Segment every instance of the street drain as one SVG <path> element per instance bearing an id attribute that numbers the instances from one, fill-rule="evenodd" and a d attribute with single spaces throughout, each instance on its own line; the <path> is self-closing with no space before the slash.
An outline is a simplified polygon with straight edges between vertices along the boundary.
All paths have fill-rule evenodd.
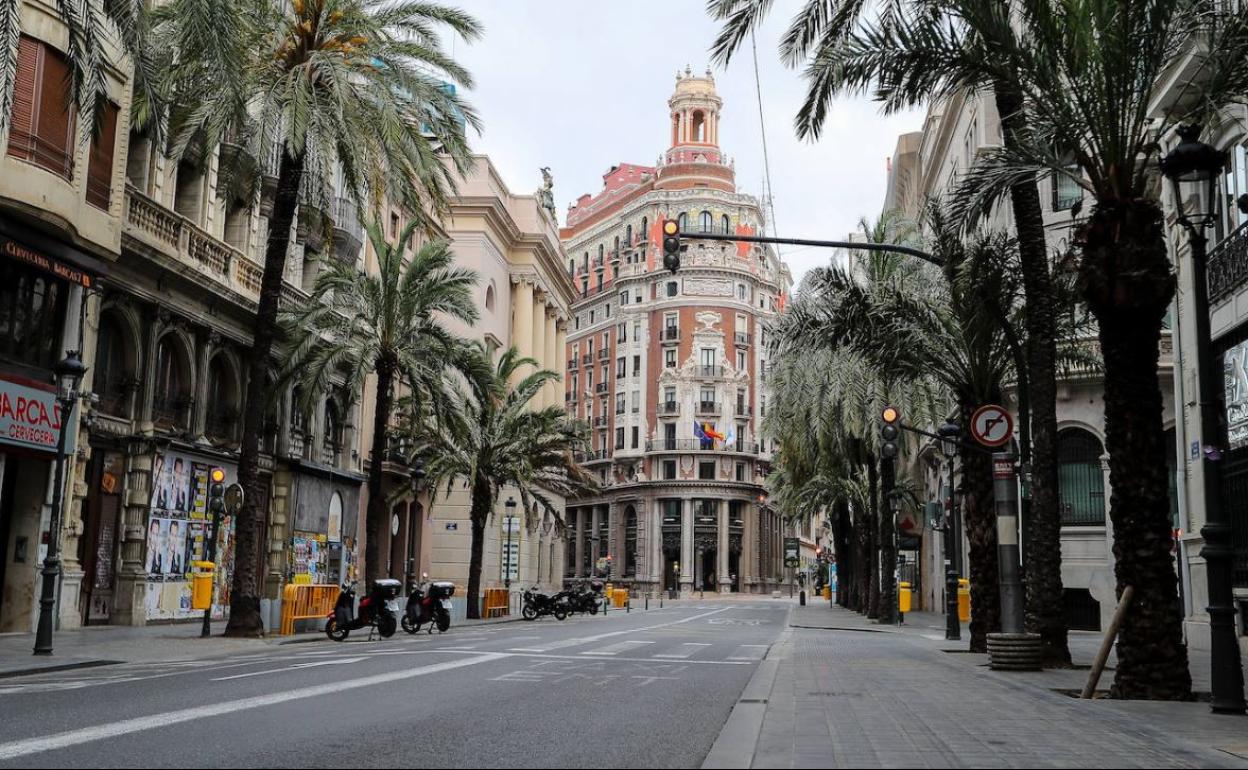
<path id="1" fill-rule="evenodd" d="M 744 703 L 765 704 L 769 703 L 767 698 L 752 698 L 750 699 L 740 699 L 737 703 Z"/>

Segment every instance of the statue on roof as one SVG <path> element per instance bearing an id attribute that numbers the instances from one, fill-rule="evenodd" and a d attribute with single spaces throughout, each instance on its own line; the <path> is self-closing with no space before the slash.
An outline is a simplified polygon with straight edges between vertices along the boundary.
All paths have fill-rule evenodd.
<path id="1" fill-rule="evenodd" d="M 548 211 L 552 219 L 557 220 L 555 205 L 553 195 L 553 177 L 548 166 L 540 169 L 543 179 L 543 184 L 535 193 L 539 206 Z"/>

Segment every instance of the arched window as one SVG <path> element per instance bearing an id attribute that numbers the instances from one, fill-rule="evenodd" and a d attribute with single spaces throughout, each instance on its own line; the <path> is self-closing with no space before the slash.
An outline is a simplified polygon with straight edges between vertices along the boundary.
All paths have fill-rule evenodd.
<path id="1" fill-rule="evenodd" d="M 1060 430 L 1058 438 L 1059 490 L 1062 524 L 1068 526 L 1092 526 L 1103 525 L 1105 521 L 1105 482 L 1100 459 L 1103 452 L 1102 444 L 1098 438 L 1087 430 L 1075 428 Z"/>
<path id="2" fill-rule="evenodd" d="M 648 240 L 648 217 L 643 217 L 641 224 L 641 237 L 644 242 Z"/>
<path id="3" fill-rule="evenodd" d="M 205 431 L 214 438 L 229 439 L 233 438 L 238 416 L 236 389 L 232 368 L 225 355 L 219 354 L 210 361 L 208 376 L 209 384 Z"/>
<path id="4" fill-rule="evenodd" d="M 700 224 L 702 233 L 707 233 L 711 232 L 713 219 L 711 213 L 708 211 L 702 211 L 700 215 Z"/>
<path id="5" fill-rule="evenodd" d="M 131 373 L 127 371 L 125 346 L 120 326 L 109 314 L 102 318 L 97 338 L 94 379 L 94 390 L 99 399 L 99 408 L 102 413 L 116 416 L 129 417 L 129 408 L 126 385 Z"/>
<path id="6" fill-rule="evenodd" d="M 705 117 L 703 112 L 699 111 L 695 111 L 692 116 L 692 121 L 690 141 L 702 143 L 706 141 L 705 132 Z"/>
<path id="7" fill-rule="evenodd" d="M 633 229 L 630 223 L 626 228 L 626 236 L 625 238 L 626 246 L 631 246 L 633 242 Z"/>
<path id="8" fill-rule="evenodd" d="M 687 215 L 685 212 L 681 212 L 678 217 L 678 224 L 679 230 L 683 232 L 687 231 Z"/>
<path id="9" fill-rule="evenodd" d="M 486 311 L 493 312 L 495 308 L 495 293 L 493 281 L 487 288 L 485 303 Z"/>
<path id="10" fill-rule="evenodd" d="M 174 333 L 168 333 L 158 342 L 156 358 L 156 379 L 154 383 L 153 420 L 162 428 L 181 428 L 185 426 L 185 409 L 189 392 L 189 384 L 181 350 Z"/>
<path id="11" fill-rule="evenodd" d="M 724 214 L 721 219 L 722 229 L 724 234 L 728 234 L 731 232 L 730 219 L 728 215 Z"/>

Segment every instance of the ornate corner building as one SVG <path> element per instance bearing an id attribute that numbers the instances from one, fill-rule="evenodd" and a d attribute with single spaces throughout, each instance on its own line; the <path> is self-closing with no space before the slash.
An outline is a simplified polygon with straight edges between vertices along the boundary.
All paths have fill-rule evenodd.
<path id="1" fill-rule="evenodd" d="M 565 579 L 603 575 L 642 590 L 771 592 L 786 578 L 781 551 L 786 526 L 766 505 L 763 481 L 769 469 L 772 446 L 760 436 L 767 405 L 766 322 L 782 309 L 791 280 L 788 269 L 770 249 L 751 244 L 688 239 L 681 270 L 674 275 L 661 267 L 661 222 L 677 218 L 683 231 L 751 235 L 763 231 L 764 213 L 757 198 L 737 191 L 734 167 L 718 145 L 722 102 L 709 71 L 703 78 L 684 70 L 670 99 L 670 146 L 654 166 L 620 164 L 604 174 L 604 189 L 595 196 L 584 195 L 570 208 L 561 234 L 577 296 L 567 338 L 566 407 L 591 425 L 592 448 L 580 461 L 598 476 L 602 489 L 593 497 L 568 501 L 566 520 L 569 527 Z M 706 427 L 719 438 L 705 439 Z"/>

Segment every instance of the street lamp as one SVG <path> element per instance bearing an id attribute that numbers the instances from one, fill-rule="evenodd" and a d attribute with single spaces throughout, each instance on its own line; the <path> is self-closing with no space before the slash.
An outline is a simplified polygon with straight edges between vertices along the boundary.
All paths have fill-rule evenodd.
<path id="1" fill-rule="evenodd" d="M 506 589 L 510 590 L 512 565 L 513 560 L 511 544 L 511 538 L 516 505 L 515 499 L 509 496 L 505 504 L 506 509 L 505 524 L 507 532 L 506 558 L 504 564 L 504 583 Z"/>
<path id="2" fill-rule="evenodd" d="M 1243 676 L 1234 622 L 1232 529 L 1226 517 L 1221 500 L 1221 417 L 1215 408 L 1222 403 L 1223 371 L 1212 355 L 1207 274 L 1207 239 L 1204 232 L 1218 217 L 1218 179 L 1227 161 L 1227 154 L 1199 140 L 1200 126 L 1191 125 L 1178 128 L 1181 142 L 1161 160 L 1161 170 L 1171 182 L 1179 222 L 1188 233 L 1191 244 L 1193 296 L 1196 330 L 1196 359 L 1199 381 L 1205 520 L 1201 533 L 1204 543 L 1200 554 L 1206 561 L 1211 640 L 1212 710 L 1219 713 L 1242 713 L 1246 710 Z"/>
<path id="3" fill-rule="evenodd" d="M 60 520 L 64 479 L 65 445 L 74 405 L 79 396 L 78 387 L 86 371 L 77 351 L 70 350 L 54 368 L 57 382 L 57 400 L 60 406 L 60 423 L 56 455 L 54 483 L 47 552 L 42 572 L 42 589 L 34 655 L 51 655 L 53 650 L 52 644 L 56 583 L 60 570 L 59 548 Z"/>
<path id="4" fill-rule="evenodd" d="M 416 573 L 415 562 L 416 538 L 415 534 L 420 526 L 420 518 L 412 519 L 411 511 L 409 511 L 409 531 L 407 541 L 408 554 L 405 573 L 405 589 L 413 585 L 413 579 Z M 412 496 L 412 506 L 423 514 L 423 510 L 419 510 L 419 494 L 423 489 L 427 474 L 425 470 L 423 458 L 418 457 L 413 460 L 410 475 L 410 481 Z"/>
<path id="5" fill-rule="evenodd" d="M 948 512 L 943 523 L 945 542 L 946 594 L 946 640 L 960 640 L 960 621 L 958 611 L 958 573 L 955 567 L 953 558 L 956 548 L 954 521 L 956 514 L 954 486 L 955 462 L 960 450 L 959 444 L 960 426 L 948 421 L 938 429 L 941 452 L 946 459 L 949 473 L 948 490 Z"/>

